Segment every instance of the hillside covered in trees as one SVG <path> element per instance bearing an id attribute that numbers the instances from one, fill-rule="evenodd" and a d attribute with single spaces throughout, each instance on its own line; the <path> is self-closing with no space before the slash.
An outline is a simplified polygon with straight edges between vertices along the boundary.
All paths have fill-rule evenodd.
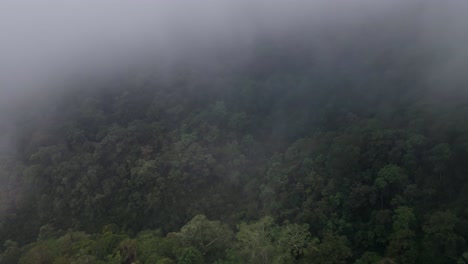
<path id="1" fill-rule="evenodd" d="M 8 117 L 2 126 L 0 165 L 0 263 L 158 263 L 215 263 L 219 264 L 250 263 L 356 263 L 468 263 L 468 112 L 467 79 L 455 74 L 434 74 L 437 53 L 428 46 L 420 47 L 420 40 L 411 27 L 403 30 L 398 26 L 412 20 L 403 15 L 397 22 L 384 21 L 348 35 L 341 31 L 304 36 L 300 30 L 285 37 L 259 37 L 247 63 L 230 65 L 237 55 L 235 47 L 222 47 L 223 55 L 210 59 L 210 71 L 182 60 L 169 71 L 160 68 L 156 62 L 103 77 L 75 78 L 64 84 L 66 89 L 55 89 L 3 111 Z M 333 38 L 340 44 L 324 45 L 323 40 Z M 372 38 L 365 38 L 372 29 Z"/>

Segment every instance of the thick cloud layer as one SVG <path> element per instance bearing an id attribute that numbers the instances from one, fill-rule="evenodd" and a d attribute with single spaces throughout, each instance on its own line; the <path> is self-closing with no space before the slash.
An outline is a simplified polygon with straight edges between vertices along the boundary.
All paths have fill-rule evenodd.
<path id="1" fill-rule="evenodd" d="M 377 6 L 366 1 L 356 1 L 352 4 L 347 1 L 299 1 L 293 2 L 273 1 L 137 1 L 30 1 L 1 1 L 0 6 L 0 31 L 2 35 L 0 48 L 2 89 L 1 94 L 3 98 L 16 94 L 28 92 L 77 69 L 93 71 L 117 67 L 157 55 L 165 63 L 170 63 L 178 58 L 190 56 L 199 60 L 208 59 L 204 56 L 214 49 L 228 45 L 235 47 L 248 55 L 249 46 L 256 35 L 274 34 L 278 35 L 294 29 L 301 22 L 311 22 L 310 26 L 328 21 L 351 20 L 350 16 L 362 16 Z M 392 7 L 388 2 L 385 6 Z"/>
<path id="2" fill-rule="evenodd" d="M 260 38 L 286 45 L 296 36 L 302 36 L 305 42 L 312 39 L 326 61 L 329 55 L 336 56 L 340 49 L 352 43 L 360 53 L 356 56 L 371 56 L 366 54 L 369 43 L 377 43 L 384 46 L 390 45 L 396 33 L 413 35 L 422 49 L 434 50 L 440 64 L 434 65 L 429 81 L 433 83 L 446 83 L 447 73 L 455 79 L 463 79 L 460 71 L 466 64 L 468 37 L 465 29 L 467 2 L 460 0 L 443 1 L 405 1 L 401 0 L 379 1 L 362 0 L 348 1 L 343 0 L 285 1 L 248 0 L 234 1 L 225 0 L 145 1 L 104 0 L 60 1 L 5 0 L 0 3 L 0 30 L 1 34 L 0 51 L 0 95 L 2 106 L 18 97 L 32 95 L 31 91 L 40 91 L 46 87 L 55 86 L 63 79 L 74 74 L 97 74 L 140 64 L 151 63 L 169 67 L 181 61 L 195 63 L 201 68 L 217 67 L 213 61 L 222 59 L 236 65 L 248 61 Z"/>

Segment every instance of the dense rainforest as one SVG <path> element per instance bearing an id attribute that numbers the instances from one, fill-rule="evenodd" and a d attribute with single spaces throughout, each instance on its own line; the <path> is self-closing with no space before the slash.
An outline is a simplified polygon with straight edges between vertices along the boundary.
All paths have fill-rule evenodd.
<path id="1" fill-rule="evenodd" d="M 363 35 L 352 35 L 344 47 L 328 47 L 314 41 L 289 36 L 287 41 L 259 42 L 248 63 L 235 66 L 229 65 L 229 57 L 219 56 L 220 62 L 211 70 L 199 70 L 199 65 L 177 64 L 169 73 L 155 66 L 133 69 L 104 77 L 76 78 L 65 85 L 67 89 L 46 93 L 25 104 L 17 105 L 1 133 L 8 140 L 0 144 L 11 146 L 0 153 L 0 263 L 142 263 L 219 263 L 351 263 L 360 264 L 383 263 L 468 263 L 468 97 L 464 78 L 440 80 L 430 75 L 432 62 L 439 60 L 430 49 L 417 49 L 413 32 L 400 31 L 396 40 L 382 30 L 362 44 Z"/>

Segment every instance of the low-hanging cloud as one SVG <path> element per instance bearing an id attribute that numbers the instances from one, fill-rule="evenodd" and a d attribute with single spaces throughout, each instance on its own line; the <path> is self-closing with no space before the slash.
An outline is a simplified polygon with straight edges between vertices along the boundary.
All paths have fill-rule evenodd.
<path id="1" fill-rule="evenodd" d="M 368 12 L 364 7 L 369 6 L 377 7 L 369 1 L 330 1 L 295 1 L 291 2 L 279 1 L 133 1 L 59 1 L 55 0 L 41 1 L 21 1 L 1 1 L 0 6 L 0 31 L 2 36 L 0 45 L 2 93 L 2 98 L 15 91 L 28 92 L 24 88 L 38 87 L 43 83 L 59 77 L 67 70 L 88 69 L 93 70 L 118 66 L 158 55 L 163 62 L 169 63 L 177 57 L 200 54 L 192 51 L 210 51 L 215 47 L 240 45 L 244 48 L 249 45 L 257 34 L 280 34 L 293 29 L 301 20 L 315 24 L 329 20 L 338 20 Z"/>
<path id="2" fill-rule="evenodd" d="M 149 1 L 102 0 L 60 1 L 5 0 L 0 3 L 0 96 L 3 106 L 17 97 L 26 97 L 71 75 L 78 73 L 93 74 L 148 63 L 170 66 L 178 62 L 195 63 L 208 68 L 211 61 L 222 58 L 228 65 L 233 59 L 237 63 L 248 61 L 261 38 L 287 45 L 294 37 L 299 38 L 292 46 L 303 40 L 314 44 L 325 61 L 329 55 L 334 56 L 342 49 L 353 44 L 361 57 L 372 56 L 366 54 L 369 43 L 381 45 L 383 49 L 394 41 L 395 34 L 410 33 L 424 49 L 433 49 L 440 62 L 432 68 L 438 77 L 432 81 L 444 79 L 447 74 L 453 74 L 466 64 L 466 51 L 467 37 L 464 28 L 467 10 L 466 1 L 406 1 L 400 0 L 380 1 L 360 0 L 268 1 L 264 0 L 246 1 L 213 0 L 199 1 L 192 0 L 176 1 L 161 0 Z M 229 58 L 225 53 L 233 53 Z"/>

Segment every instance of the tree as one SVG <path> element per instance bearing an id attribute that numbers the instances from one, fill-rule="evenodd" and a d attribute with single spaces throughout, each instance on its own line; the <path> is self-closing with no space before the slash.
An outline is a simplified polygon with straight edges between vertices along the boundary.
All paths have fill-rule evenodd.
<path id="1" fill-rule="evenodd" d="M 242 223 L 238 226 L 239 231 L 236 235 L 236 243 L 240 254 L 250 263 L 292 263 L 297 258 L 302 255 L 308 242 L 310 236 L 307 225 L 287 224 L 280 226 L 276 225 L 272 217 L 264 217 L 258 221 L 250 224 Z"/>
<path id="2" fill-rule="evenodd" d="M 391 193 L 401 189 L 407 181 L 407 177 L 401 168 L 395 165 L 387 165 L 381 169 L 380 169 L 375 180 L 374 185 L 380 191 L 381 205 L 382 210 L 384 206 L 384 197 L 386 192 L 390 192 L 389 195 L 391 195 Z"/>
<path id="3" fill-rule="evenodd" d="M 180 256 L 178 259 L 177 263 L 180 264 L 203 264 L 204 262 L 203 256 L 202 253 L 195 248 L 193 247 L 189 247 L 181 249 Z"/>
<path id="4" fill-rule="evenodd" d="M 372 264 L 379 263 L 380 260 L 382 260 L 382 256 L 375 252 L 365 252 L 359 259 L 354 262 L 354 264 Z"/>
<path id="5" fill-rule="evenodd" d="M 423 245 L 425 255 L 434 260 L 440 261 L 442 263 L 455 262 L 462 253 L 465 245 L 465 241 L 463 237 L 456 233 L 455 227 L 459 220 L 455 214 L 448 210 L 446 211 L 437 211 L 427 216 L 427 219 L 422 227 L 424 232 Z"/>
<path id="6" fill-rule="evenodd" d="M 203 215 L 198 215 L 182 227 L 180 231 L 175 234 L 176 238 L 181 242 L 183 246 L 191 246 L 195 248 L 205 256 L 208 260 L 213 259 L 220 255 L 229 247 L 233 237 L 232 231 L 224 224 L 219 221 L 211 221 Z"/>
<path id="7" fill-rule="evenodd" d="M 447 167 L 447 163 L 451 157 L 452 156 L 452 152 L 449 145 L 445 143 L 442 143 L 437 145 L 431 149 L 428 156 L 429 160 L 433 165 L 433 170 L 436 175 L 438 175 L 439 182 L 440 184 L 442 180 L 442 176 Z"/>
<path id="8" fill-rule="evenodd" d="M 16 242 L 8 240 L 4 243 L 4 247 L 6 248 L 0 256 L 0 263 L 3 264 L 13 264 L 18 263 L 19 259 L 21 255 L 21 250 Z"/>
<path id="9" fill-rule="evenodd" d="M 415 240 L 416 236 L 414 229 L 416 223 L 416 219 L 412 208 L 403 206 L 398 208 L 394 211 L 393 220 L 393 231 L 390 237 L 389 244 L 387 247 L 387 255 L 391 258 L 395 259 L 397 263 L 407 264 L 414 263 L 417 258 L 417 253 L 418 251 Z"/>
<path id="10" fill-rule="evenodd" d="M 323 264 L 327 263 L 332 264 L 342 264 L 347 263 L 347 260 L 352 256 L 352 252 L 349 247 L 349 243 L 348 239 L 344 236 L 340 236 L 331 232 L 327 232 L 324 237 L 321 241 L 317 239 L 312 242 L 309 246 L 305 254 L 305 263 L 312 263 Z"/>

